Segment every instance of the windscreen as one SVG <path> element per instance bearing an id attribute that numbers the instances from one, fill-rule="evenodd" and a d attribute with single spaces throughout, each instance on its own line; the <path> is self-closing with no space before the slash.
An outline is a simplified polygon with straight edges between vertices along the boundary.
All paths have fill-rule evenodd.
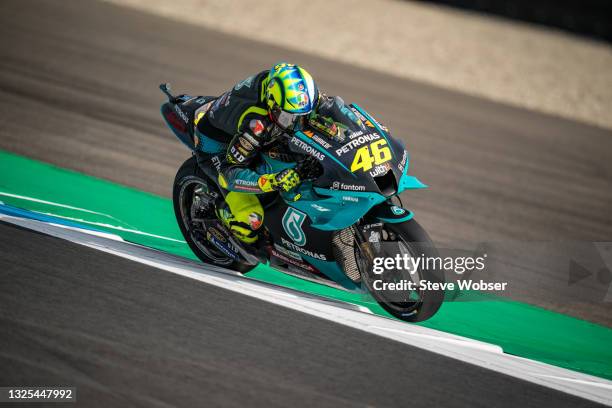
<path id="1" fill-rule="evenodd" d="M 345 104 L 341 97 L 326 97 L 320 104 L 315 115 L 312 116 L 308 122 L 309 126 L 332 137 L 341 139 L 347 137 L 351 134 L 359 132 L 363 132 L 367 130 L 363 121 L 359 119 L 350 107 Z"/>

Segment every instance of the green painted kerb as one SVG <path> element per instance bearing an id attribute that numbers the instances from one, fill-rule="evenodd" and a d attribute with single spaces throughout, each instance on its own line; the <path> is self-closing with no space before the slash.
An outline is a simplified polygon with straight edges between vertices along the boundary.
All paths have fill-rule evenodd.
<path id="1" fill-rule="evenodd" d="M 126 240 L 190 258 L 196 259 L 183 240 L 175 221 L 171 200 L 5 152 L 0 151 L 0 201 L 13 206 L 61 217 L 119 235 Z M 497 297 L 472 292 L 468 297 L 460 294 L 460 301 L 445 303 L 437 315 L 421 325 L 447 332 L 499 345 L 508 353 L 606 378 L 612 379 L 612 329 L 518 302 L 501 300 Z M 288 276 L 264 266 L 260 266 L 247 275 L 252 278 L 368 307 L 376 314 L 388 316 L 371 298 L 352 294 Z"/>

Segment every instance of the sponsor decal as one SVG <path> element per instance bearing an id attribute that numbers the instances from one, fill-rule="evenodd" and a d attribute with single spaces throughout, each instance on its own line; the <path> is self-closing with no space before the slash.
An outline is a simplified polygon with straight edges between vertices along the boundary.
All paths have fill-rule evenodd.
<path id="1" fill-rule="evenodd" d="M 315 135 L 311 138 L 326 149 L 329 149 L 331 146 L 332 145 L 317 135 Z"/>
<path id="2" fill-rule="evenodd" d="M 240 190 L 241 191 L 245 191 L 257 193 L 261 193 L 261 189 L 257 188 L 259 187 L 247 186 L 235 186 L 235 188 Z"/>
<path id="3" fill-rule="evenodd" d="M 241 179 L 237 179 L 235 182 L 236 185 L 249 186 L 257 186 L 257 182 L 255 181 Z"/>
<path id="4" fill-rule="evenodd" d="M 263 175 L 259 177 L 258 181 L 258 185 L 261 190 L 264 190 L 269 181 L 268 177 L 267 177 L 264 175 Z"/>
<path id="5" fill-rule="evenodd" d="M 271 255 L 274 256 L 287 263 L 301 268 L 307 270 L 311 272 L 315 272 L 315 269 L 311 266 L 310 265 L 287 256 L 280 252 L 275 249 L 271 249 Z"/>
<path id="6" fill-rule="evenodd" d="M 211 159 L 211 161 L 216 171 L 219 171 L 221 166 L 221 161 L 219 157 L 220 156 L 213 156 Z"/>
<path id="7" fill-rule="evenodd" d="M 404 171 L 405 166 L 407 162 L 407 158 L 408 152 L 404 149 L 402 158 L 399 164 L 398 165 L 399 170 L 402 172 Z"/>
<path id="8" fill-rule="evenodd" d="M 308 154 L 315 157 L 319 160 L 324 160 L 326 156 L 305 142 L 301 140 L 294 136 L 294 137 L 291 138 L 290 142 Z"/>
<path id="9" fill-rule="evenodd" d="M 254 146 L 259 146 L 259 141 L 257 140 L 247 132 L 244 132 L 242 136 L 247 140 Z"/>
<path id="10" fill-rule="evenodd" d="M 251 130 L 255 136 L 259 136 L 262 134 L 265 129 L 265 127 L 262 121 L 257 119 L 253 119 L 249 122 L 249 126 Z"/>
<path id="11" fill-rule="evenodd" d="M 359 146 L 372 141 L 380 139 L 380 135 L 376 134 L 366 134 L 353 139 L 338 149 L 336 149 L 336 153 L 339 157 L 346 153 L 347 153 Z"/>
<path id="12" fill-rule="evenodd" d="M 356 185 L 346 184 L 338 182 L 334 182 L 331 189 L 336 190 L 340 190 L 361 191 L 365 191 L 366 187 L 362 185 Z"/>
<path id="13" fill-rule="evenodd" d="M 239 189 L 242 191 L 261 192 L 261 190 L 258 186 L 257 182 L 255 181 L 246 180 L 242 179 L 236 179 L 234 182 L 235 188 Z"/>
<path id="14" fill-rule="evenodd" d="M 303 132 L 307 137 L 312 138 L 314 136 L 314 132 L 311 130 L 304 130 Z"/>
<path id="15" fill-rule="evenodd" d="M 188 118 L 178 105 L 174 105 L 174 109 L 178 116 L 186 123 L 190 122 L 189 121 Z"/>
<path id="16" fill-rule="evenodd" d="M 351 106 L 350 105 L 350 110 L 354 113 L 357 118 L 363 122 L 364 122 L 367 120 L 365 116 L 358 110 L 355 107 Z"/>
<path id="17" fill-rule="evenodd" d="M 311 207 L 321 212 L 324 212 L 331 211 L 331 210 L 327 208 L 317 204 L 311 204 Z"/>
<path id="18" fill-rule="evenodd" d="M 304 91 L 305 87 L 304 89 L 304 84 L 300 82 L 298 85 L 298 90 L 303 91 Z"/>
<path id="19" fill-rule="evenodd" d="M 360 200 L 356 197 L 348 196 L 342 196 L 342 200 L 345 201 L 357 202 Z"/>
<path id="20" fill-rule="evenodd" d="M 363 131 L 359 130 L 361 131 L 357 131 L 349 133 L 349 138 L 352 139 L 353 139 L 362 135 L 363 135 Z"/>
<path id="21" fill-rule="evenodd" d="M 219 231 L 214 227 L 209 227 L 207 233 L 207 239 L 209 239 L 210 240 L 213 236 L 219 241 L 224 243 L 228 241 L 227 240 L 225 236 Z"/>
<path id="22" fill-rule="evenodd" d="M 374 228 L 379 228 L 383 226 L 383 223 L 381 222 L 377 222 L 379 223 L 366 224 L 362 225 L 362 228 L 364 232 L 365 232 Z"/>
<path id="23" fill-rule="evenodd" d="M 229 257 L 237 260 L 239 257 L 237 254 L 224 243 L 218 240 L 215 236 L 210 236 L 209 241 L 215 245 L 219 250 Z"/>
<path id="24" fill-rule="evenodd" d="M 324 254 L 316 253 L 301 247 L 281 237 L 281 240 L 282 244 L 292 250 L 311 257 L 314 258 L 321 260 L 327 260 L 326 256 Z"/>
<path id="25" fill-rule="evenodd" d="M 251 87 L 255 77 L 255 75 L 254 75 L 247 78 L 235 85 L 234 90 L 238 91 L 239 90 L 243 87 L 251 88 L 249 87 Z"/>
<path id="26" fill-rule="evenodd" d="M 291 251 L 284 247 L 280 245 L 275 243 L 274 246 L 276 250 L 288 256 L 301 261 L 302 259 L 299 253 L 292 251 Z"/>
<path id="27" fill-rule="evenodd" d="M 391 210 L 394 215 L 402 215 L 406 213 L 406 210 L 400 207 L 394 205 L 390 207 Z"/>
<path id="28" fill-rule="evenodd" d="M 368 238 L 368 241 L 372 243 L 379 243 L 381 235 L 380 232 L 373 230 L 372 230 Z"/>
<path id="29" fill-rule="evenodd" d="M 256 230 L 260 228 L 262 224 L 262 216 L 259 214 L 254 212 L 249 214 L 249 224 L 252 230 Z"/>
<path id="30" fill-rule="evenodd" d="M 261 193 L 261 189 L 254 187 L 245 186 L 241 186 L 240 189 L 242 191 L 247 191 L 255 193 Z"/>
<path id="31" fill-rule="evenodd" d="M 240 135 L 238 139 L 241 146 L 242 145 L 246 150 L 251 151 L 254 149 L 253 145 L 245 138 L 241 136 Z"/>
<path id="32" fill-rule="evenodd" d="M 390 164 L 388 162 L 383 164 L 375 167 L 369 172 L 370 176 L 375 177 L 386 174 L 391 168 Z"/>
<path id="33" fill-rule="evenodd" d="M 240 145 L 238 144 L 236 147 L 239 152 L 246 157 L 248 157 L 251 152 L 244 148 Z"/>
<path id="34" fill-rule="evenodd" d="M 304 246 L 306 243 L 306 236 L 302 228 L 302 225 L 306 218 L 306 214 L 292 207 L 288 207 L 282 219 L 282 225 L 285 232 L 294 242 L 297 246 Z"/>
<path id="35" fill-rule="evenodd" d="M 231 154 L 233 159 L 239 163 L 241 163 L 245 161 L 246 159 L 236 148 L 235 144 L 234 146 L 231 147 L 230 152 Z"/>

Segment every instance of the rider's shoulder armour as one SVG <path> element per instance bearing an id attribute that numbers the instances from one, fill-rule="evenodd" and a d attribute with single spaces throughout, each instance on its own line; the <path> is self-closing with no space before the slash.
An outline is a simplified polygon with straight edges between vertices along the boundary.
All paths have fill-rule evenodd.
<path id="1" fill-rule="evenodd" d="M 267 110 L 263 100 L 262 86 L 267 77 L 268 71 L 263 71 L 244 80 L 235 85 L 232 89 L 219 96 L 207 114 L 208 121 L 215 127 L 222 130 L 227 134 L 234 135 L 238 132 L 243 125 L 246 117 L 251 114 L 256 114 L 263 115 L 267 114 Z"/>

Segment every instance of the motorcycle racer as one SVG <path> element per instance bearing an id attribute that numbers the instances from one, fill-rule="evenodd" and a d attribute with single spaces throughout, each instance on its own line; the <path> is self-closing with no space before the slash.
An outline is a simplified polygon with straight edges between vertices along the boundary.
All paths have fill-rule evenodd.
<path id="1" fill-rule="evenodd" d="M 439 257 L 437 250 L 410 210 L 403 208 L 399 195 L 406 191 L 427 187 L 413 175 L 408 175 L 408 153 L 403 144 L 391 135 L 388 129 L 356 103 L 347 104 L 339 97 L 319 94 L 312 79 L 294 65 L 281 64 L 248 78 L 220 97 L 208 96 L 172 95 L 166 82 L 159 86 L 168 99 L 161 106 L 161 114 L 171 131 L 193 154 L 178 168 L 173 185 L 173 207 L 178 226 L 190 249 L 203 262 L 246 274 L 262 262 L 278 271 L 354 293 L 370 293 L 381 307 L 397 318 L 411 322 L 423 321 L 434 315 L 441 306 L 446 291 L 439 286 L 427 291 L 406 287 L 398 291 L 378 290 L 376 282 L 381 278 L 367 266 L 376 258 L 405 253 L 429 257 Z M 413 274 L 418 273 L 418 281 L 445 283 L 444 268 L 393 269 L 386 271 L 386 282 L 414 281 Z"/>
<path id="2" fill-rule="evenodd" d="M 257 241 L 259 229 L 263 224 L 264 211 L 257 195 L 274 191 L 288 191 L 300 184 L 300 177 L 294 169 L 288 169 L 272 174 L 258 174 L 250 166 L 259 153 L 285 132 L 291 132 L 298 121 L 313 113 L 319 101 L 319 91 L 312 77 L 305 69 L 293 64 L 279 63 L 271 68 L 249 77 L 235 85 L 231 90 L 219 96 L 205 112 L 201 113 L 195 118 L 197 143 L 203 153 L 216 153 L 225 149 L 226 153 L 219 168 L 218 182 L 227 192 L 225 199 L 227 207 L 219 210 L 218 215 L 237 238 L 250 245 Z"/>

